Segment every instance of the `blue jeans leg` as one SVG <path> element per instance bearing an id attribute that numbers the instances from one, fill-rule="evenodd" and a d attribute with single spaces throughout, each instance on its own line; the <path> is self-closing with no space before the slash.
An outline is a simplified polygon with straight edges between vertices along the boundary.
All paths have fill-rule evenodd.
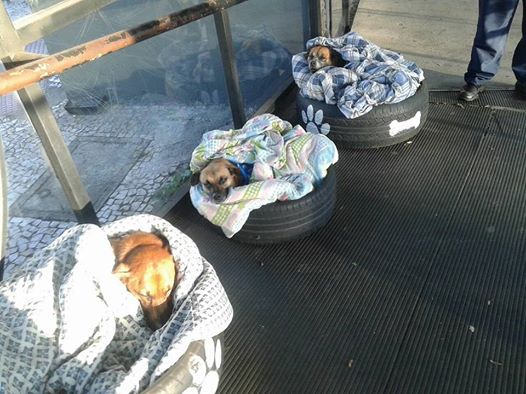
<path id="1" fill-rule="evenodd" d="M 506 42 L 511 25 L 519 0 L 479 0 L 479 13 L 476 33 L 472 49 L 471 56 L 467 71 L 464 76 L 466 83 L 478 86 L 484 85 L 488 81 L 497 73 L 501 59 L 505 49 Z"/>
<path id="2" fill-rule="evenodd" d="M 514 52 L 512 63 L 512 69 L 518 81 L 526 85 L 526 7 L 526 1 L 523 0 L 522 30 L 522 37 L 517 46 Z"/>

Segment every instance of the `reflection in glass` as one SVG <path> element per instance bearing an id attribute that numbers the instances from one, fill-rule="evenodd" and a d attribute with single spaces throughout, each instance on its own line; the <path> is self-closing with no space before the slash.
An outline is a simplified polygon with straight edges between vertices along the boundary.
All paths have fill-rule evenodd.
<path id="1" fill-rule="evenodd" d="M 238 69 L 242 92 L 245 102 L 247 116 L 251 117 L 269 98 L 274 98 L 292 82 L 291 65 L 292 54 L 299 52 L 303 49 L 308 27 L 307 20 L 307 2 L 303 0 L 269 0 L 267 1 L 249 1 L 229 9 L 230 19 L 233 39 L 236 51 L 236 61 Z"/>

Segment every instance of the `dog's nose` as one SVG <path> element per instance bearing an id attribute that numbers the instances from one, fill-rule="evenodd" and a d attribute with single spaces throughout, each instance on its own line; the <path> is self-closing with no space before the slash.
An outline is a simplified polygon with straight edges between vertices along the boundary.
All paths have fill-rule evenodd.
<path id="1" fill-rule="evenodd" d="M 309 67 L 312 72 L 316 71 L 321 68 L 322 65 L 321 65 L 319 61 L 314 60 L 309 63 Z"/>
<path id="2" fill-rule="evenodd" d="M 225 197 L 219 193 L 215 193 L 214 192 L 213 197 L 214 202 L 219 203 L 223 201 L 224 201 Z"/>

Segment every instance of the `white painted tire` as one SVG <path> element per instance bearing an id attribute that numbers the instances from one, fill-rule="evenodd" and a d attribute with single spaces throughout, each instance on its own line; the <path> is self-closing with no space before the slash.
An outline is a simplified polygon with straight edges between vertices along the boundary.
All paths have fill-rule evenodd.
<path id="1" fill-rule="evenodd" d="M 223 333 L 217 336 L 203 340 L 192 342 L 185 353 L 176 364 L 169 369 L 152 384 L 149 388 L 142 392 L 144 394 L 192 394 L 199 393 L 213 394 L 217 389 L 222 368 L 222 364 L 224 351 L 223 347 L 224 335 Z"/>

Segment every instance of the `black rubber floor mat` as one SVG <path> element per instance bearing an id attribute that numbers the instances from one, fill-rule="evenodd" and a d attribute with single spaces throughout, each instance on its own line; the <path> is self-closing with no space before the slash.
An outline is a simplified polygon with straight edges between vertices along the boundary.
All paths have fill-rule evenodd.
<path id="1" fill-rule="evenodd" d="M 437 104 L 454 104 L 467 107 L 475 106 L 480 107 L 505 108 L 517 111 L 526 111 L 526 97 L 523 97 L 513 90 L 503 90 L 499 91 L 489 90 L 480 94 L 479 99 L 471 102 L 467 102 L 457 99 L 459 92 L 443 91 L 438 91 L 430 92 L 430 102 Z"/>
<path id="2" fill-rule="evenodd" d="M 524 373 L 526 365 L 525 325 L 526 321 L 526 267 L 524 260 L 526 249 L 526 195 L 524 187 L 526 183 L 526 146 L 524 136 L 526 132 L 526 114 L 521 114 L 519 123 L 509 122 L 508 127 L 515 124 L 516 128 L 500 129 L 500 133 L 487 135 L 483 140 L 461 198 L 448 227 L 442 244 L 432 264 L 433 268 L 421 296 L 386 392 L 487 393 L 526 393 L 526 381 Z M 509 120 L 514 116 L 519 121 L 517 114 L 499 113 Z"/>
<path id="3" fill-rule="evenodd" d="M 454 377 L 462 374 L 457 363 L 449 372 L 437 371 L 433 366 L 443 368 L 445 352 L 429 330 L 455 323 L 468 307 L 473 308 L 474 298 L 456 299 L 459 283 L 466 286 L 471 272 L 481 294 L 485 286 L 493 286 L 490 277 L 497 269 L 495 263 L 500 249 L 510 247 L 508 242 L 494 243 L 496 250 L 489 247 L 486 225 L 484 232 L 473 232 L 474 224 L 485 221 L 487 205 L 477 205 L 477 195 L 490 204 L 490 199 L 472 178 L 482 178 L 494 192 L 508 184 L 495 183 L 502 172 L 489 170 L 483 155 L 494 162 L 502 151 L 489 151 L 489 140 L 501 138 L 496 134 L 486 135 L 494 120 L 490 109 L 449 105 L 432 105 L 426 125 L 411 142 L 378 150 L 340 151 L 340 160 L 337 164 L 338 198 L 334 216 L 327 226 L 308 238 L 276 246 L 256 247 L 236 243 L 217 234 L 196 212 L 186 197 L 169 215 L 198 245 L 202 253 L 215 267 L 234 306 L 235 319 L 226 334 L 225 363 L 220 388 L 221 393 L 339 393 L 426 392 L 414 388 L 439 376 L 445 380 L 452 379 L 451 392 L 467 387 Z M 506 299 L 491 298 L 496 311 L 490 328 L 498 338 L 498 326 L 515 328 L 515 342 L 525 326 L 516 326 L 510 309 L 500 303 L 514 298 L 516 307 L 526 298 L 516 299 L 519 290 L 506 289 Z M 516 255 L 503 254 L 506 274 L 497 277 L 509 280 L 508 273 L 523 274 Z M 446 308 L 453 298 L 451 311 L 445 316 L 426 308 L 438 296 L 443 298 L 434 302 Z M 511 218 L 519 215 L 520 203 L 495 223 L 495 233 Z M 450 244 L 455 245 L 458 235 L 471 243 L 460 258 Z M 478 352 L 472 359 L 464 358 L 461 343 L 449 351 L 461 360 L 483 362 Z M 466 320 L 463 325 L 471 336 L 470 325 L 483 332 L 481 321 Z M 492 259 L 477 269 L 482 252 L 491 250 Z M 426 352 L 412 345 L 417 340 L 434 344 Z M 470 377 L 484 378 L 471 368 L 463 378 L 467 382 Z M 450 267 L 452 279 L 443 278 L 443 266 Z M 492 361 L 505 365 L 500 354 Z M 484 337 L 472 336 L 470 341 L 483 341 Z M 412 375 L 412 368 L 419 369 L 418 379 Z M 470 203 L 483 209 L 469 211 Z M 506 354 L 524 360 L 517 352 Z M 420 325 L 427 326 L 427 332 L 417 330 Z M 509 183 L 519 179 L 509 174 Z M 518 286 L 518 275 L 510 285 Z M 443 283 L 437 292 L 435 281 Z M 468 211 L 476 216 L 467 218 Z M 514 160 L 510 156 L 502 163 Z M 458 210 L 465 205 L 467 212 Z"/>

